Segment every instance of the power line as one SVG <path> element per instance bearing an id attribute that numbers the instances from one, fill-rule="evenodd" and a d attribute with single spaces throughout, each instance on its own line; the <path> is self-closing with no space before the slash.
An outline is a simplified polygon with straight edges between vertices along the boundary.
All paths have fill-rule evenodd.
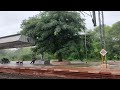
<path id="1" fill-rule="evenodd" d="M 79 12 L 85 17 L 84 13 L 82 13 L 82 11 Z"/>
<path id="2" fill-rule="evenodd" d="M 92 14 L 90 10 L 89 12 L 90 14 L 87 13 L 83 11 L 80 11 L 81 14 L 84 15 L 85 18 L 85 14 L 91 17 L 92 19 L 93 25 L 96 26 L 96 15 L 95 11 L 92 11 Z"/>
<path id="3" fill-rule="evenodd" d="M 89 10 L 91 17 L 93 17 L 93 16 Z"/>
<path id="4" fill-rule="evenodd" d="M 83 11 L 79 11 L 85 16 L 84 14 L 88 15 L 88 16 L 92 17 L 91 14 L 89 14 Z M 89 12 L 90 12 L 90 11 L 89 10 Z"/>

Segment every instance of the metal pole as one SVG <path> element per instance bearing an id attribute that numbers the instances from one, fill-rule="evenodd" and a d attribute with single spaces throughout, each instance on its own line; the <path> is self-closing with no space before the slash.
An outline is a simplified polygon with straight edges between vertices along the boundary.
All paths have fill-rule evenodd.
<path id="1" fill-rule="evenodd" d="M 85 49 L 86 59 L 87 61 L 87 51 L 86 40 L 86 29 L 85 32 Z"/>
<path id="2" fill-rule="evenodd" d="M 104 46 L 103 43 L 104 45 L 103 38 L 103 23 L 104 25 L 103 20 L 103 16 L 100 14 L 103 12 L 99 11 L 98 10 L 98 15 L 99 23 L 100 33 L 100 37 L 101 49 L 105 48 L 104 47 Z M 102 61 L 103 65 L 104 63 L 104 56 L 101 55 Z"/>
<path id="3" fill-rule="evenodd" d="M 103 43 L 104 49 L 106 49 L 105 36 L 104 23 L 104 19 L 103 10 L 102 12 L 102 24 L 103 36 Z"/>
<path id="4" fill-rule="evenodd" d="M 100 15 L 100 11 L 98 11 L 98 15 L 99 23 L 100 33 L 100 37 L 101 49 L 103 49 L 103 47 L 102 40 L 103 42 L 102 37 L 102 28 Z"/>
<path id="5" fill-rule="evenodd" d="M 104 22 L 104 15 L 102 10 L 102 24 L 103 36 L 103 46 L 106 51 L 106 42 L 105 35 Z M 107 67 L 107 61 L 106 56 L 105 54 L 104 58 L 106 62 L 106 69 Z"/>

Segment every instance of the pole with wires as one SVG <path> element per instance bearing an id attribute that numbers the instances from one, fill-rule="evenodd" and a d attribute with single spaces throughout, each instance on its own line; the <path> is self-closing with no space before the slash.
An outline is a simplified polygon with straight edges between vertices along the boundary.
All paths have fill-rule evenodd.
<path id="1" fill-rule="evenodd" d="M 100 33 L 100 37 L 101 49 L 103 49 L 103 40 L 102 31 L 102 27 L 101 18 L 101 14 L 100 13 L 102 12 L 98 11 L 98 15 L 99 23 L 99 27 L 100 31 L 99 29 Z"/>
<path id="2" fill-rule="evenodd" d="M 104 23 L 104 18 L 103 11 L 101 12 L 102 14 L 102 24 L 103 36 L 103 44 L 104 42 L 103 46 L 105 50 L 106 49 L 105 36 Z"/>
<path id="3" fill-rule="evenodd" d="M 103 11 L 101 11 L 102 17 L 102 24 L 103 36 L 103 47 L 106 51 L 106 44 L 105 41 L 106 43 L 105 35 L 104 22 L 104 16 Z M 105 54 L 104 58 L 106 62 L 106 69 L 107 67 L 107 61 L 106 56 Z"/>
<path id="4" fill-rule="evenodd" d="M 104 18 L 103 11 L 98 11 L 98 15 L 99 27 L 100 31 L 99 29 L 100 33 L 100 44 L 101 48 L 103 51 L 101 55 L 102 57 L 101 56 L 102 60 L 102 62 L 103 64 L 106 59 L 106 68 L 107 66 L 106 54 L 108 52 L 104 50 L 106 49 L 105 36 L 104 23 Z M 90 14 L 87 13 L 83 11 L 80 12 L 85 16 L 84 14 L 85 14 L 91 17 L 92 19 L 93 25 L 96 26 L 96 15 L 95 11 L 92 11 L 92 16 L 90 11 Z M 86 44 L 86 30 L 85 33 L 85 50 L 87 50 Z M 86 59 L 87 57 L 87 51 L 86 52 Z M 103 56 L 103 54 L 104 54 L 104 55 Z"/>
<path id="5" fill-rule="evenodd" d="M 106 50 L 105 36 L 104 23 L 104 18 L 103 11 L 98 11 L 98 15 L 99 23 L 100 33 L 100 37 L 101 49 L 103 49 L 106 53 L 105 49 Z M 106 54 L 103 56 L 102 54 L 101 56 L 103 65 L 105 60 L 106 62 L 106 67 L 107 69 L 107 65 Z M 104 52 L 102 53 L 104 54 Z"/>
<path id="6" fill-rule="evenodd" d="M 96 16 L 95 11 L 92 11 L 92 15 L 90 11 L 89 10 L 90 14 L 87 13 L 83 11 L 80 11 L 83 16 L 84 14 L 84 18 L 85 17 L 84 13 L 85 14 L 91 17 L 92 19 L 93 25 L 96 26 Z M 85 57 L 87 61 L 87 42 L 86 38 L 87 40 L 86 34 L 86 30 L 84 31 L 85 35 Z"/>

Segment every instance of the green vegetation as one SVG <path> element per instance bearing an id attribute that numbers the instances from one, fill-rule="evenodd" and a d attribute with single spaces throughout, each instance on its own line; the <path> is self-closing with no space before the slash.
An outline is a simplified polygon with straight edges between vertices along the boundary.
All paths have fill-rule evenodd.
<path id="1" fill-rule="evenodd" d="M 36 47 L 34 48 L 34 52 L 41 53 L 43 55 L 45 53 L 52 54 L 59 60 L 57 61 L 62 61 L 63 58 L 67 57 L 71 54 L 72 57 L 76 57 L 76 56 L 80 58 L 80 53 L 82 53 L 78 47 L 80 44 L 82 40 L 82 36 L 79 33 L 84 31 L 85 30 L 85 26 L 84 19 L 81 18 L 79 13 L 78 12 L 62 11 L 48 11 L 41 13 L 34 17 L 27 19 L 29 20 L 24 20 L 21 26 L 22 29 L 21 34 L 27 35 L 31 37 L 35 40 L 36 44 Z M 77 53 L 74 53 L 75 52 Z"/>
<path id="2" fill-rule="evenodd" d="M 100 53 L 99 53 L 101 49 L 100 42 L 99 28 L 98 26 L 93 30 L 88 30 L 87 31 L 85 27 L 84 19 L 79 16 L 81 15 L 77 12 L 73 11 L 45 11 L 47 12 L 43 12 L 35 16 L 23 21 L 21 25 L 22 30 L 21 33 L 22 34 L 32 37 L 35 41 L 36 44 L 35 45 L 36 47 L 21 48 L 14 51 L 12 50 L 0 50 L 0 58 L 8 58 L 11 60 L 16 60 L 20 59 L 25 60 L 31 60 L 34 56 L 38 58 L 38 59 L 42 58 L 46 58 L 50 60 L 57 59 L 59 60 L 57 61 L 67 60 L 71 60 L 69 61 L 75 60 L 88 61 L 99 61 L 101 57 L 100 58 Z M 105 33 L 106 39 L 105 37 L 106 43 L 106 49 L 108 53 L 107 54 L 107 59 L 112 60 L 120 60 L 120 21 L 118 22 L 117 22 L 110 27 L 105 25 Z M 86 45 L 86 49 L 85 46 L 85 34 L 80 34 L 80 33 L 85 31 L 86 30 Z M 87 51 L 87 56 L 86 54 Z"/>
<path id="3" fill-rule="evenodd" d="M 106 48 L 107 53 L 108 51 L 107 55 L 107 59 L 112 60 L 120 60 L 120 33 L 119 35 L 120 31 L 120 21 L 118 22 L 117 22 L 110 27 L 111 26 L 106 26 L 106 24 L 104 30 L 105 28 L 105 34 Z M 100 54 L 99 53 L 101 49 L 100 46 L 100 40 L 99 29 L 97 26 L 93 31 L 91 30 L 90 29 L 88 33 L 92 36 L 91 40 L 92 38 L 92 46 L 89 50 L 92 48 L 93 48 L 92 51 L 92 53 L 88 53 L 92 56 L 92 58 L 100 59 Z"/>

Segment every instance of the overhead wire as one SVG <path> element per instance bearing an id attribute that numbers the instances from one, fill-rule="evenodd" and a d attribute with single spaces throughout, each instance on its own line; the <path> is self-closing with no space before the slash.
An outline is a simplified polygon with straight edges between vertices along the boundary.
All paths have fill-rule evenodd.
<path id="1" fill-rule="evenodd" d="M 86 38 L 87 40 L 86 34 L 86 30 L 84 30 L 85 36 L 85 57 L 87 61 L 87 43 Z M 82 13 L 85 17 L 84 13 L 92 18 L 92 15 L 90 11 L 89 10 L 90 14 L 89 14 L 85 12 L 82 12 L 81 10 L 81 15 Z"/>

